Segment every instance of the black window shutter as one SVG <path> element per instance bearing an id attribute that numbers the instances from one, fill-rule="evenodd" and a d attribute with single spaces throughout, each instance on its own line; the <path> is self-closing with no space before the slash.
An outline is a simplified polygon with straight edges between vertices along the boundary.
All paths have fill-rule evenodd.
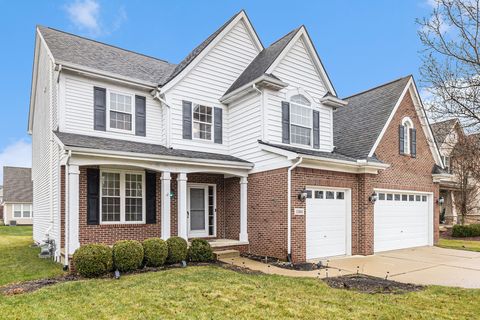
<path id="1" fill-rule="evenodd" d="M 99 225 L 99 190 L 100 184 L 99 169 L 93 168 L 88 168 L 87 171 L 87 225 Z"/>
<path id="2" fill-rule="evenodd" d="M 321 148 L 320 147 L 319 125 L 319 111 L 313 110 L 313 147 L 317 149 Z"/>
<path id="3" fill-rule="evenodd" d="M 222 136 L 223 134 L 223 121 L 222 116 L 223 118 L 223 112 L 222 108 L 215 107 L 214 110 L 214 143 L 222 144 L 223 142 Z"/>
<path id="4" fill-rule="evenodd" d="M 104 88 L 94 87 L 94 130 L 106 131 L 106 89 Z"/>
<path id="5" fill-rule="evenodd" d="M 404 149 L 404 133 L 405 127 L 402 125 L 400 125 L 399 128 L 399 152 L 400 154 L 404 154 L 405 150 Z"/>
<path id="6" fill-rule="evenodd" d="M 290 144 L 290 105 L 287 101 L 282 101 L 282 143 Z"/>
<path id="7" fill-rule="evenodd" d="M 145 183 L 146 187 L 146 224 L 156 224 L 156 173 L 154 172 L 146 171 L 145 175 L 146 179 Z"/>
<path id="8" fill-rule="evenodd" d="M 411 130 L 410 128 L 410 149 L 411 157 L 416 158 L 416 129 L 412 128 Z"/>
<path id="9" fill-rule="evenodd" d="M 135 96 L 135 134 L 138 136 L 146 136 L 146 98 L 142 96 Z"/>
<path id="10" fill-rule="evenodd" d="M 192 139 L 192 103 L 188 101 L 183 101 L 183 139 Z"/>

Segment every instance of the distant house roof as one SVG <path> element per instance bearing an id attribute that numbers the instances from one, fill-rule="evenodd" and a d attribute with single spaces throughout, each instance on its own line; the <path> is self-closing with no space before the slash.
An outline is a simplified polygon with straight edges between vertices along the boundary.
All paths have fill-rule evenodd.
<path id="1" fill-rule="evenodd" d="M 411 77 L 407 76 L 379 86 L 343 99 L 348 101 L 348 105 L 338 109 L 334 112 L 334 144 L 338 152 L 347 156 L 358 159 L 367 159 L 369 154 L 387 121 L 401 95 Z"/>
<path id="2" fill-rule="evenodd" d="M 228 155 L 204 152 L 186 150 L 169 148 L 161 145 L 135 142 L 117 139 L 105 138 L 82 135 L 62 132 L 55 132 L 55 134 L 62 143 L 64 145 L 70 147 L 77 147 L 90 149 L 116 151 L 166 156 L 172 157 L 196 159 L 203 159 L 224 161 L 250 163 L 242 159 Z"/>
<path id="3" fill-rule="evenodd" d="M 11 167 L 7 166 L 3 168 L 3 182 L 4 202 L 14 202 L 31 203 L 33 200 L 33 186 L 31 176 L 31 168 Z"/>
<path id="4" fill-rule="evenodd" d="M 447 136 L 453 131 L 455 126 L 458 121 L 458 119 L 454 118 L 452 119 L 451 119 L 431 124 L 431 127 L 437 144 L 440 146 L 444 143 Z"/>
<path id="5" fill-rule="evenodd" d="M 284 36 L 273 43 L 268 47 L 262 50 L 247 67 L 237 79 L 230 87 L 225 93 L 225 95 L 247 84 L 265 74 L 268 69 L 272 64 L 276 60 L 283 50 L 294 37 L 301 27 L 300 27 L 293 30 Z"/>

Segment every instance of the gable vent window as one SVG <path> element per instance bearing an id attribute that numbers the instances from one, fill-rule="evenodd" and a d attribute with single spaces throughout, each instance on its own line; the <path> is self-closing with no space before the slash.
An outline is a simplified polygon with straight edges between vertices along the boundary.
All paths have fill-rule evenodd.
<path id="1" fill-rule="evenodd" d="M 195 105 L 193 109 L 193 135 L 194 139 L 212 140 L 212 122 L 213 118 L 212 113 L 212 107 L 205 106 L 201 105 Z"/>
<path id="2" fill-rule="evenodd" d="M 110 125 L 110 129 L 115 129 L 125 131 L 132 131 L 133 127 L 132 121 L 133 101 L 132 96 L 111 92 L 110 91 L 109 100 L 109 113 L 110 119 L 109 123 Z"/>
<path id="3" fill-rule="evenodd" d="M 311 146 L 312 135 L 313 117 L 310 101 L 302 95 L 296 95 L 291 98 L 290 109 L 290 137 L 291 143 L 295 144 Z"/>

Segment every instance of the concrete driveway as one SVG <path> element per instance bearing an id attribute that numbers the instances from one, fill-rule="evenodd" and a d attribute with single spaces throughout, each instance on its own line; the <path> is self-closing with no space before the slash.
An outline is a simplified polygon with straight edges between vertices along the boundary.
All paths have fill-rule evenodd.
<path id="1" fill-rule="evenodd" d="M 371 256 L 356 256 L 331 259 L 328 263 L 330 267 L 340 269 L 346 273 L 356 273 L 358 268 L 360 273 L 366 274 L 378 277 L 384 277 L 388 274 L 389 279 L 401 282 L 425 285 L 437 285 L 470 288 L 480 288 L 480 252 L 474 252 L 433 247 L 420 247 L 416 248 L 398 250 L 379 253 Z"/>

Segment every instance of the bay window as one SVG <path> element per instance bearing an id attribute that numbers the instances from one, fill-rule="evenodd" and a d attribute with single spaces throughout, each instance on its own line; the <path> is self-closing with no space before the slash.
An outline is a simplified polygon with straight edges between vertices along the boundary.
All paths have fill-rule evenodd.
<path id="1" fill-rule="evenodd" d="M 101 208 L 101 223 L 141 223 L 145 222 L 145 196 L 144 172 L 139 172 L 112 170 L 101 170 L 100 188 Z"/>

